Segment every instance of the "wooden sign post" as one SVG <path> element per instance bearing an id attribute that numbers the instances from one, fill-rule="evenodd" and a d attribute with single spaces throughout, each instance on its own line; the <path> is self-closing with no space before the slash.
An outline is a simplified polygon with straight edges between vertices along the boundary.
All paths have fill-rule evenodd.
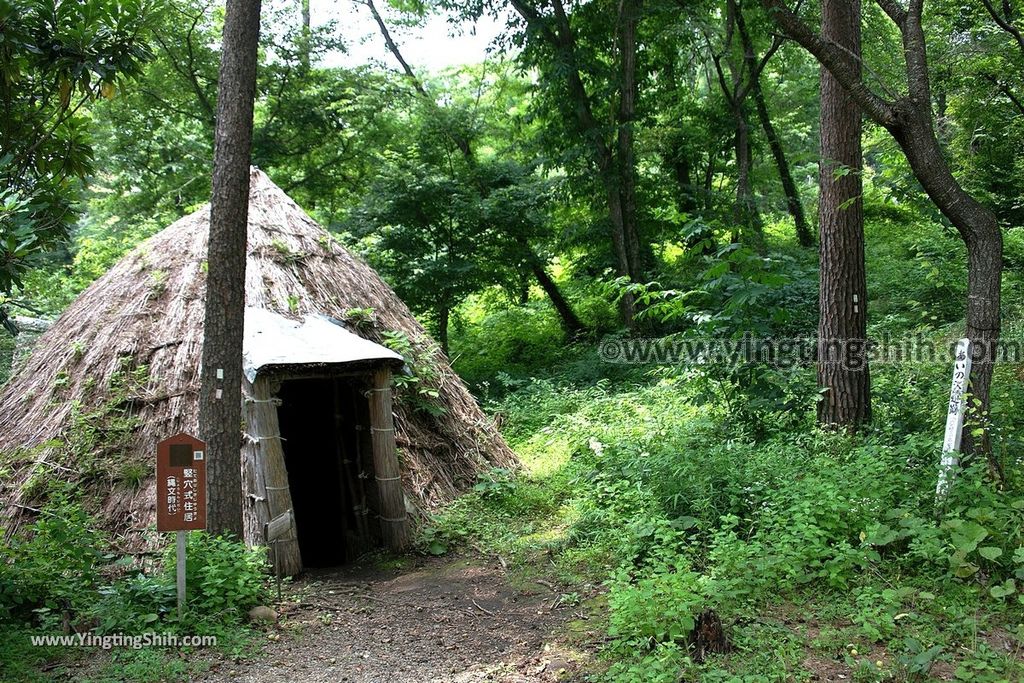
<path id="1" fill-rule="evenodd" d="M 970 339 L 964 338 L 959 341 L 956 347 L 951 392 L 948 406 L 947 419 L 936 493 L 936 504 L 940 507 L 948 495 L 959 464 L 958 454 L 960 450 L 966 405 L 966 397 L 972 364 L 972 345 Z"/>
<path id="2" fill-rule="evenodd" d="M 177 604 L 179 620 L 183 616 L 186 590 L 186 532 L 192 530 L 204 530 L 206 526 L 207 503 L 206 496 L 206 446 L 204 442 L 190 435 L 182 433 L 159 442 L 157 448 L 157 532 L 176 532 L 176 558 Z"/>

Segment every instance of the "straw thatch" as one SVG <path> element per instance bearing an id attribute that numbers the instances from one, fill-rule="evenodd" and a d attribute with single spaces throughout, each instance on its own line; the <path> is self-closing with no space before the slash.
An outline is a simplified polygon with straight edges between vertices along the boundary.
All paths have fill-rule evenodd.
<path id="1" fill-rule="evenodd" d="M 0 470 L 9 470 L 0 481 L 0 497 L 8 514 L 9 533 L 24 511 L 35 506 L 58 479 L 86 489 L 111 532 L 142 531 L 154 522 L 155 489 L 152 469 L 156 442 L 177 432 L 197 432 L 199 369 L 202 343 L 209 208 L 205 207 L 145 241 L 84 292 L 40 339 L 33 354 L 0 394 Z M 491 466 L 510 467 L 516 459 L 453 371 L 404 303 L 371 268 L 338 244 L 259 170 L 252 171 L 245 303 L 295 318 L 318 312 L 345 321 L 354 309 L 373 309 L 372 321 L 361 320 L 351 331 L 378 342 L 386 331 L 403 333 L 435 372 L 438 412 L 419 409 L 399 392 L 394 412 L 405 493 L 423 510 L 448 501 Z"/>

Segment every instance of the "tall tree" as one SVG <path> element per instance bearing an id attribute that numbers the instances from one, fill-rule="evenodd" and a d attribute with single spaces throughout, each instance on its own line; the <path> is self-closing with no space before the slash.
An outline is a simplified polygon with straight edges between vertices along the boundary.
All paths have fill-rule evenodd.
<path id="1" fill-rule="evenodd" d="M 642 282 L 644 272 L 643 245 L 638 232 L 634 142 L 637 84 L 637 28 L 640 20 L 642 4 L 639 0 L 624 0 L 617 4 L 615 35 L 617 59 L 617 81 L 614 87 L 619 102 L 614 116 L 615 138 L 611 143 L 606 136 L 607 126 L 595 116 L 592 98 L 585 82 L 576 34 L 562 0 L 552 0 L 550 13 L 544 12 L 530 0 L 511 0 L 512 6 L 527 24 L 527 38 L 541 42 L 551 53 L 551 60 L 543 66 L 564 87 L 576 128 L 586 143 L 604 193 L 618 275 Z M 628 327 L 634 326 L 635 300 L 630 292 L 619 299 L 622 316 Z"/>
<path id="2" fill-rule="evenodd" d="M 870 420 L 870 378 L 865 344 L 867 315 L 862 186 L 861 110 L 829 70 L 822 68 L 820 84 L 819 241 L 820 268 L 817 384 L 825 390 L 818 404 L 818 421 L 824 425 L 854 427 Z M 859 78 L 861 69 L 861 0 L 823 0 L 821 7 L 821 37 L 842 48 L 847 69 Z"/>
<path id="3" fill-rule="evenodd" d="M 795 232 L 800 246 L 811 247 L 814 242 L 803 208 L 798 188 L 793 178 L 781 139 L 773 124 L 761 83 L 762 72 L 752 73 L 750 93 L 754 98 L 757 114 L 777 168 L 786 199 L 787 209 L 794 221 Z M 755 53 L 754 42 L 740 6 L 737 15 L 737 28 L 741 38 L 745 59 L 749 62 L 754 61 Z M 772 47 L 779 43 L 773 40 Z"/>
<path id="4" fill-rule="evenodd" d="M 200 400 L 200 431 L 208 446 L 208 529 L 213 533 L 243 536 L 240 446 L 242 358 L 251 147 L 261 0 L 228 0 L 224 25 L 215 139 Z"/>
<path id="5" fill-rule="evenodd" d="M 879 94 L 864 81 L 863 70 L 853 70 L 844 48 L 814 32 L 783 0 L 762 0 L 781 29 L 811 53 L 874 121 L 887 130 L 901 147 L 918 181 L 939 210 L 954 226 L 967 247 L 968 277 L 966 312 L 966 335 L 975 343 L 976 357 L 972 369 L 971 390 L 982 412 L 988 412 L 995 345 L 1000 333 L 1001 315 L 1000 306 L 1003 246 L 1003 236 L 995 214 L 967 191 L 952 174 L 936 132 L 932 107 L 931 80 L 923 22 L 924 0 L 910 0 L 906 8 L 896 0 L 874 0 L 898 30 L 902 41 L 906 89 L 882 83 L 883 94 Z M 964 450 L 991 453 L 987 432 L 976 441 L 970 430 L 965 433 Z"/>
<path id="6" fill-rule="evenodd" d="M 427 115 L 440 120 L 443 134 L 458 148 L 472 178 L 471 183 L 485 203 L 494 188 L 486 177 L 487 169 L 481 169 L 476 154 L 476 146 L 471 138 L 473 127 L 459 126 L 459 117 L 448 115 L 430 92 L 405 58 L 373 0 L 355 0 L 366 6 L 377 25 L 388 50 L 400 65 L 405 78 L 420 99 L 427 106 Z M 571 338 L 578 337 L 586 329 L 563 295 L 554 279 L 547 273 L 543 259 L 539 256 L 528 238 L 537 232 L 535 227 L 527 217 L 536 212 L 535 206 L 528 206 L 526 211 L 511 220 L 498 221 L 505 228 L 501 232 L 514 247 L 510 251 L 515 253 L 516 265 L 529 270 L 552 302 L 567 335 Z M 447 353 L 447 322 L 449 315 L 447 307 L 443 311 L 444 326 L 440 324 L 440 314 L 438 318 L 438 331 L 443 350 Z M 513 185 L 524 184 L 522 176 Z M 516 164 L 508 164 L 505 168 L 515 168 Z M 632 141 L 625 145 L 631 151 Z M 519 286 L 524 283 L 520 277 Z"/>
<path id="7" fill-rule="evenodd" d="M 127 0 L 118 4 L 97 0 L 71 2 L 40 0 L 32 2 L 0 2 L 0 207 L 0 295 L 10 293 L 40 256 L 65 241 L 79 214 L 75 206 L 84 180 L 95 172 L 88 110 L 98 98 L 115 98 L 119 86 L 140 73 L 144 64 L 152 55 L 148 43 L 156 11 L 148 0 Z"/>
<path id="8" fill-rule="evenodd" d="M 746 102 L 760 71 L 767 62 L 767 58 L 759 62 L 754 57 L 752 45 L 747 43 L 737 46 L 735 39 L 738 23 L 743 24 L 742 10 L 737 0 L 727 0 L 725 17 L 724 38 L 720 51 L 713 50 L 711 55 L 718 78 L 718 82 L 734 125 L 733 137 L 736 168 L 736 192 L 733 208 L 733 240 L 738 242 L 742 232 L 745 240 L 758 245 L 763 243 L 762 220 L 756 204 L 752 184 L 753 158 L 750 125 Z M 776 43 L 769 53 L 768 57 L 779 48 Z"/>

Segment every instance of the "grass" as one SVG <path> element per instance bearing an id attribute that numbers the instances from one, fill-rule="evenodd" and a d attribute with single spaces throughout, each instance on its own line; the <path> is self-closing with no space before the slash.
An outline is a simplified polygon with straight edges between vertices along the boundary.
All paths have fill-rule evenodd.
<path id="1" fill-rule="evenodd" d="M 481 479 L 476 489 L 439 516 L 428 533 L 448 546 L 464 543 L 501 557 L 526 578 L 549 573 L 587 598 L 598 596 L 605 635 L 590 644 L 600 652 L 595 681 L 796 681 L 842 675 L 852 681 L 1021 680 L 1024 610 L 1016 595 L 994 598 L 992 588 L 1024 572 L 1020 515 L 1024 502 L 1016 477 L 1004 492 L 995 491 L 977 466 L 962 475 L 960 494 L 940 524 L 930 511 L 938 436 L 925 428 L 941 422 L 940 407 L 922 414 L 920 393 L 892 391 L 912 375 L 923 385 L 938 374 L 926 368 L 892 367 L 877 372 L 879 424 L 862 438 L 817 431 L 808 420 L 778 419 L 779 428 L 755 438 L 717 402 L 695 403 L 701 378 L 657 372 L 645 381 L 576 386 L 569 378 L 523 382 L 490 407 L 504 415 L 506 435 L 523 461 L 523 471 L 514 476 L 499 471 Z M 696 613 L 711 608 L 726 624 L 733 651 L 695 662 L 688 638 Z M 985 539 L 972 545 L 963 536 L 976 523 Z M 1003 428 L 1014 431 L 1006 406 L 997 406 Z M 999 546 L 994 564 L 977 553 Z M 1006 561 L 1015 551 L 1022 564 Z"/>

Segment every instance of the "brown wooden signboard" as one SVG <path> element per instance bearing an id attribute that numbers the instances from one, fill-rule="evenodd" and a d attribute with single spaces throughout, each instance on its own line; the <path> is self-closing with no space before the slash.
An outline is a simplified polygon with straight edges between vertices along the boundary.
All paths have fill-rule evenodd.
<path id="1" fill-rule="evenodd" d="M 157 447 L 157 530 L 161 532 L 172 531 L 205 530 L 206 526 L 206 444 L 190 435 L 182 433 L 161 441 Z"/>

